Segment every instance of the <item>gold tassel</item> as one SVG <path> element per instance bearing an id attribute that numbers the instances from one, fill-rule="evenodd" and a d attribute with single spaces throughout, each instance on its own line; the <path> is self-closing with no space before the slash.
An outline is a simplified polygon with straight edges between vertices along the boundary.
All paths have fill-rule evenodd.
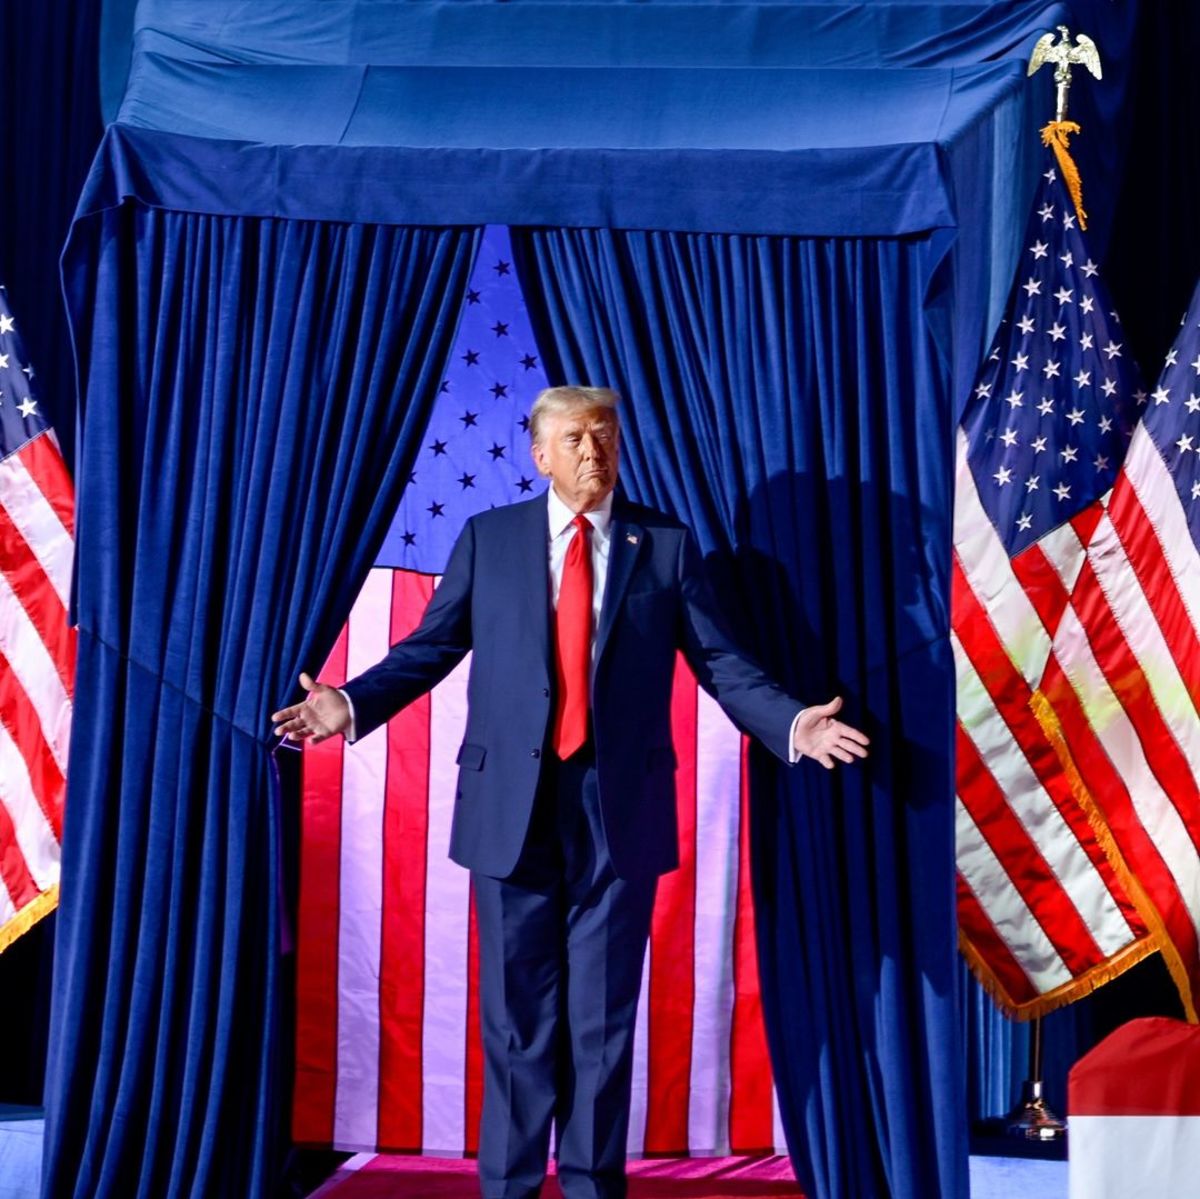
<path id="1" fill-rule="evenodd" d="M 1052 121 L 1041 129 L 1043 145 L 1052 148 L 1055 155 L 1074 205 L 1079 221 L 1080 230 L 1085 230 L 1087 226 L 1087 217 L 1082 205 L 1082 184 L 1078 168 L 1070 154 L 1068 142 L 1071 134 L 1080 132 L 1079 123 L 1072 121 Z"/>
<path id="2" fill-rule="evenodd" d="M 57 908 L 59 899 L 59 885 L 55 884 L 24 907 L 0 927 L 0 953 L 9 947 L 13 942 Z"/>

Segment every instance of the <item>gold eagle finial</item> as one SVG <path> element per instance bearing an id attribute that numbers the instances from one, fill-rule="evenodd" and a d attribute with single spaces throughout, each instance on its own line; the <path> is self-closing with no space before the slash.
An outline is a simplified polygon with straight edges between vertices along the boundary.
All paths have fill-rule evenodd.
<path id="1" fill-rule="evenodd" d="M 1061 41 L 1054 43 L 1055 33 L 1046 33 L 1036 43 L 1031 54 L 1027 75 L 1032 75 L 1044 64 L 1050 62 L 1056 65 L 1054 79 L 1056 86 L 1056 120 L 1061 122 L 1066 119 L 1068 94 L 1071 83 L 1071 67 L 1082 64 L 1097 80 L 1102 78 L 1101 64 L 1097 47 L 1092 39 L 1082 34 L 1077 36 L 1075 44 L 1071 44 L 1069 29 L 1065 25 L 1058 25 Z"/>

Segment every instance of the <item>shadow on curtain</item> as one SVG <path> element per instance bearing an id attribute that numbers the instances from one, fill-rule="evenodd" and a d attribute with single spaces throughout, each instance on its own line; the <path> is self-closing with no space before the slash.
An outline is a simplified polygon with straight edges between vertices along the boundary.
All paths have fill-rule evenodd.
<path id="1" fill-rule="evenodd" d="M 298 670 L 323 659 L 373 559 L 413 462 L 452 341 L 477 241 L 476 232 L 181 214 L 128 204 L 83 218 L 74 231 L 65 268 L 81 378 L 80 490 L 90 498 L 78 521 L 77 597 L 79 655 L 48 1075 L 44 1195 L 49 1199 L 166 1199 L 177 1196 L 264 1196 L 272 1191 L 281 1156 L 287 1099 L 280 947 L 281 843 L 295 814 L 270 800 L 268 714 L 293 695 Z"/>
<path id="2" fill-rule="evenodd" d="M 755 754 L 752 852 L 765 1016 L 785 1129 L 798 1175 L 814 1199 L 963 1199 L 967 1193 L 965 1123 L 956 1011 L 953 794 L 953 668 L 947 644 L 952 422 L 947 385 L 926 325 L 925 294 L 935 254 L 924 238 L 877 241 L 514 228 L 514 252 L 551 380 L 615 386 L 626 398 L 624 479 L 633 497 L 676 513 L 694 528 L 714 570 L 714 581 L 747 645 L 794 694 L 812 701 L 844 694 L 849 718 L 873 735 L 871 764 L 830 775 L 808 762 L 790 772 Z"/>

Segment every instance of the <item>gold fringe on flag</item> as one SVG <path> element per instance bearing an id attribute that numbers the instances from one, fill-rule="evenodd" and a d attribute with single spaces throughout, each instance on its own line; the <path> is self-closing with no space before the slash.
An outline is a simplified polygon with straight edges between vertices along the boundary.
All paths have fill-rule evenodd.
<path id="1" fill-rule="evenodd" d="M 1016 1021 L 1025 1022 L 1041 1017 L 1070 1004 L 1091 993 L 1162 948 L 1152 936 L 1132 944 L 1105 961 L 1097 964 L 1069 981 L 1024 1003 L 1014 1001 L 981 954 L 960 929 L 959 934 L 959 947 L 973 974 L 987 993 L 1006 1016 Z"/>
<path id="2" fill-rule="evenodd" d="M 1158 910 L 1127 863 L 1112 834 L 1107 820 L 1081 776 L 1052 704 L 1039 689 L 1033 693 L 1030 705 L 1045 735 L 1056 753 L 1072 792 L 1086 816 L 1100 848 L 1151 934 L 1144 944 L 1159 950 L 1179 993 L 1188 1023 L 1197 1023 L 1197 1013 L 1188 972 Z M 1128 963 L 1101 981 L 1107 981 L 1132 964 L 1123 953 L 1114 960 Z"/>
<path id="3" fill-rule="evenodd" d="M 1087 217 L 1082 205 L 1082 185 L 1079 170 L 1069 151 L 1069 136 L 1080 132 L 1080 127 L 1077 122 L 1065 120 L 1059 121 L 1052 121 L 1042 128 L 1041 133 L 1043 145 L 1052 148 L 1070 194 L 1078 217 L 1080 230 L 1085 230 L 1087 226 Z"/>
<path id="4" fill-rule="evenodd" d="M 55 884 L 29 903 L 0 927 L 0 952 L 2 952 L 26 932 L 57 908 L 59 900 L 59 885 Z"/>

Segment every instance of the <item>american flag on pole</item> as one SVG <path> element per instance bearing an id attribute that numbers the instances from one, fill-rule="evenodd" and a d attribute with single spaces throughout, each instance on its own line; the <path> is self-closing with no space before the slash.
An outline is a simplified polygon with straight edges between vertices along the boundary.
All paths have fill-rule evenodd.
<path id="1" fill-rule="evenodd" d="M 482 1092 L 477 943 L 468 874 L 446 858 L 465 708 L 467 661 L 432 692 L 352 748 L 337 739 L 304 749 L 304 774 L 294 1140 L 343 1148 L 474 1153 Z M 682 866 L 660 881 L 638 1019 L 630 1151 L 636 1154 L 749 1152 L 783 1146 L 761 1015 L 748 867 L 747 786 L 743 739 L 680 662 L 673 701 Z M 545 381 L 512 264 L 506 229 L 488 229 L 472 279 L 456 349 L 413 474 L 384 547 L 320 678 L 335 685 L 379 660 L 420 618 L 462 524 L 475 511 L 541 493 L 544 488 L 530 461 L 527 413 Z"/>
<path id="2" fill-rule="evenodd" d="M 25 357 L 4 292 L 0 287 L 0 951 L 56 906 L 60 871 L 60 847 L 75 663 L 75 636 L 67 621 L 73 552 L 73 488 L 55 438 L 41 410 L 32 385 L 33 373 Z"/>
<path id="3" fill-rule="evenodd" d="M 1061 624 L 1054 640 L 1054 659 L 1061 673 L 1044 689 L 1060 715 L 1079 772 L 1149 900 L 1164 935 L 1164 956 L 1191 1016 L 1200 973 L 1200 781 L 1200 556 L 1200 461 L 1200 291 L 1198 287 L 1155 390 L 1140 397 L 1144 412 L 1105 510 L 1089 540 L 1087 560 L 1072 589 L 1070 609 L 1077 616 Z"/>
<path id="4" fill-rule="evenodd" d="M 957 849 L 960 943 L 977 974 L 1005 1009 L 1028 1018 L 1070 1001 L 1165 945 L 1161 921 L 1128 867 L 1101 805 L 1112 774 L 1080 773 L 1075 758 L 1078 746 L 1093 746 L 1112 716 L 1100 703 L 1082 710 L 1063 679 L 1079 662 L 1079 646 L 1107 640 L 1111 618 L 1076 589 L 1090 573 L 1087 546 L 1105 511 L 1144 393 L 1055 165 L 1042 176 L 1004 318 L 964 413 L 958 435 L 952 598 L 952 644 L 957 666 Z M 1102 656 L 1077 668 L 1101 679 L 1118 667 Z"/>

